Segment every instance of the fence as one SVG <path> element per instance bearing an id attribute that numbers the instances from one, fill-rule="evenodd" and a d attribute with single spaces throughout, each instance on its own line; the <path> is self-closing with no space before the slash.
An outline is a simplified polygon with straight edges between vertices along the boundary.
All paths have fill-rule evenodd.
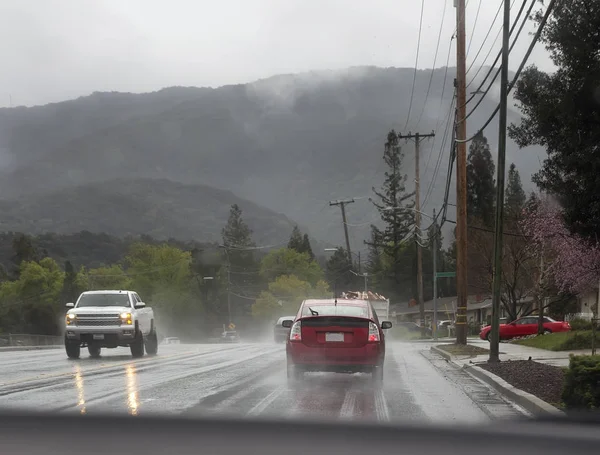
<path id="1" fill-rule="evenodd" d="M 39 335 L 29 334 L 0 334 L 0 347 L 25 346 L 59 346 L 64 344 L 64 337 L 60 336 Z"/>

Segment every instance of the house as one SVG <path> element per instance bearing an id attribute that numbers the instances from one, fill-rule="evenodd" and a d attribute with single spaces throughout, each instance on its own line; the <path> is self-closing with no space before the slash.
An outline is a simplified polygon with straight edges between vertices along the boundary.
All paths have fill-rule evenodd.
<path id="1" fill-rule="evenodd" d="M 471 324 L 489 324 L 491 321 L 492 309 L 492 300 L 490 297 L 476 296 L 469 296 L 467 306 L 467 321 Z M 403 302 L 392 306 L 392 318 L 395 315 L 397 321 L 409 321 L 418 323 L 420 319 L 420 310 L 418 305 L 411 305 L 410 302 Z M 455 321 L 456 305 L 457 296 L 452 297 L 437 298 L 437 321 L 448 320 Z M 424 303 L 425 311 L 425 319 L 426 325 L 430 325 L 433 319 L 433 300 L 429 300 Z M 500 318 L 505 318 L 508 316 L 504 308 L 501 305 Z M 532 298 L 523 299 L 523 304 L 530 304 L 534 302 Z"/>

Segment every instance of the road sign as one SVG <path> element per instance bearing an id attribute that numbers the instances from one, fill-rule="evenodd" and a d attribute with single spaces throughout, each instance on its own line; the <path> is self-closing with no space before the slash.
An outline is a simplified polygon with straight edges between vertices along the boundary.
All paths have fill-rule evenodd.
<path id="1" fill-rule="evenodd" d="M 450 277 L 454 277 L 456 276 L 456 272 L 437 272 L 436 274 L 436 278 Z"/>

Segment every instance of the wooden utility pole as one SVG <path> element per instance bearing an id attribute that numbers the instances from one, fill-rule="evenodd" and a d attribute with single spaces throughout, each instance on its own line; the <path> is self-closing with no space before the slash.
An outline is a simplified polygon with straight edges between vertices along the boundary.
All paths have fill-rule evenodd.
<path id="1" fill-rule="evenodd" d="M 330 206 L 340 206 L 341 210 L 344 230 L 346 244 L 349 263 L 352 264 L 353 262 L 350 246 L 348 230 L 347 222 L 346 218 L 345 207 L 347 204 L 354 203 L 354 199 L 350 199 L 346 200 L 330 201 Z"/>
<path id="2" fill-rule="evenodd" d="M 420 142 L 425 138 L 431 138 L 435 136 L 434 130 L 428 134 L 422 134 L 418 133 L 414 134 L 410 133 L 406 135 L 399 134 L 397 138 L 406 140 L 415 139 L 415 213 L 416 235 L 417 263 L 417 282 L 418 300 L 420 311 L 420 322 L 422 335 L 425 335 L 425 317 L 424 300 L 423 279 L 422 248 L 420 243 L 421 235 L 421 223 L 420 200 Z"/>
<path id="3" fill-rule="evenodd" d="M 458 118 L 456 129 L 457 149 L 456 162 L 457 200 L 456 206 L 457 210 L 456 236 L 457 254 L 456 263 L 457 305 L 455 325 L 456 325 L 456 344 L 467 345 L 467 299 L 468 295 L 467 278 L 467 197 L 466 164 L 467 159 L 466 128 L 466 47 L 465 16 L 465 0 L 454 0 L 457 12 L 457 76 L 456 80 L 457 96 L 457 114 Z"/>
<path id="4" fill-rule="evenodd" d="M 489 362 L 499 362 L 499 326 L 501 294 L 503 247 L 504 207 L 505 166 L 506 154 L 507 111 L 508 95 L 508 71 L 510 28 L 510 0 L 504 0 L 503 33 L 503 37 L 500 96 L 499 131 L 496 190 L 496 208 L 494 242 L 494 254 L 492 296 L 492 316 L 490 336 L 490 349 Z"/>

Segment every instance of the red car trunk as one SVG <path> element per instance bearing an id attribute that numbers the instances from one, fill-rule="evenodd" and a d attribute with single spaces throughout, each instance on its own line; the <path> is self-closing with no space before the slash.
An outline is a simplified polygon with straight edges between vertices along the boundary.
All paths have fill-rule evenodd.
<path id="1" fill-rule="evenodd" d="M 303 318 L 301 323 L 302 343 L 307 346 L 313 347 L 342 348 L 356 348 L 365 346 L 368 342 L 369 326 L 369 319 L 339 316 L 316 316 L 314 317 Z"/>

